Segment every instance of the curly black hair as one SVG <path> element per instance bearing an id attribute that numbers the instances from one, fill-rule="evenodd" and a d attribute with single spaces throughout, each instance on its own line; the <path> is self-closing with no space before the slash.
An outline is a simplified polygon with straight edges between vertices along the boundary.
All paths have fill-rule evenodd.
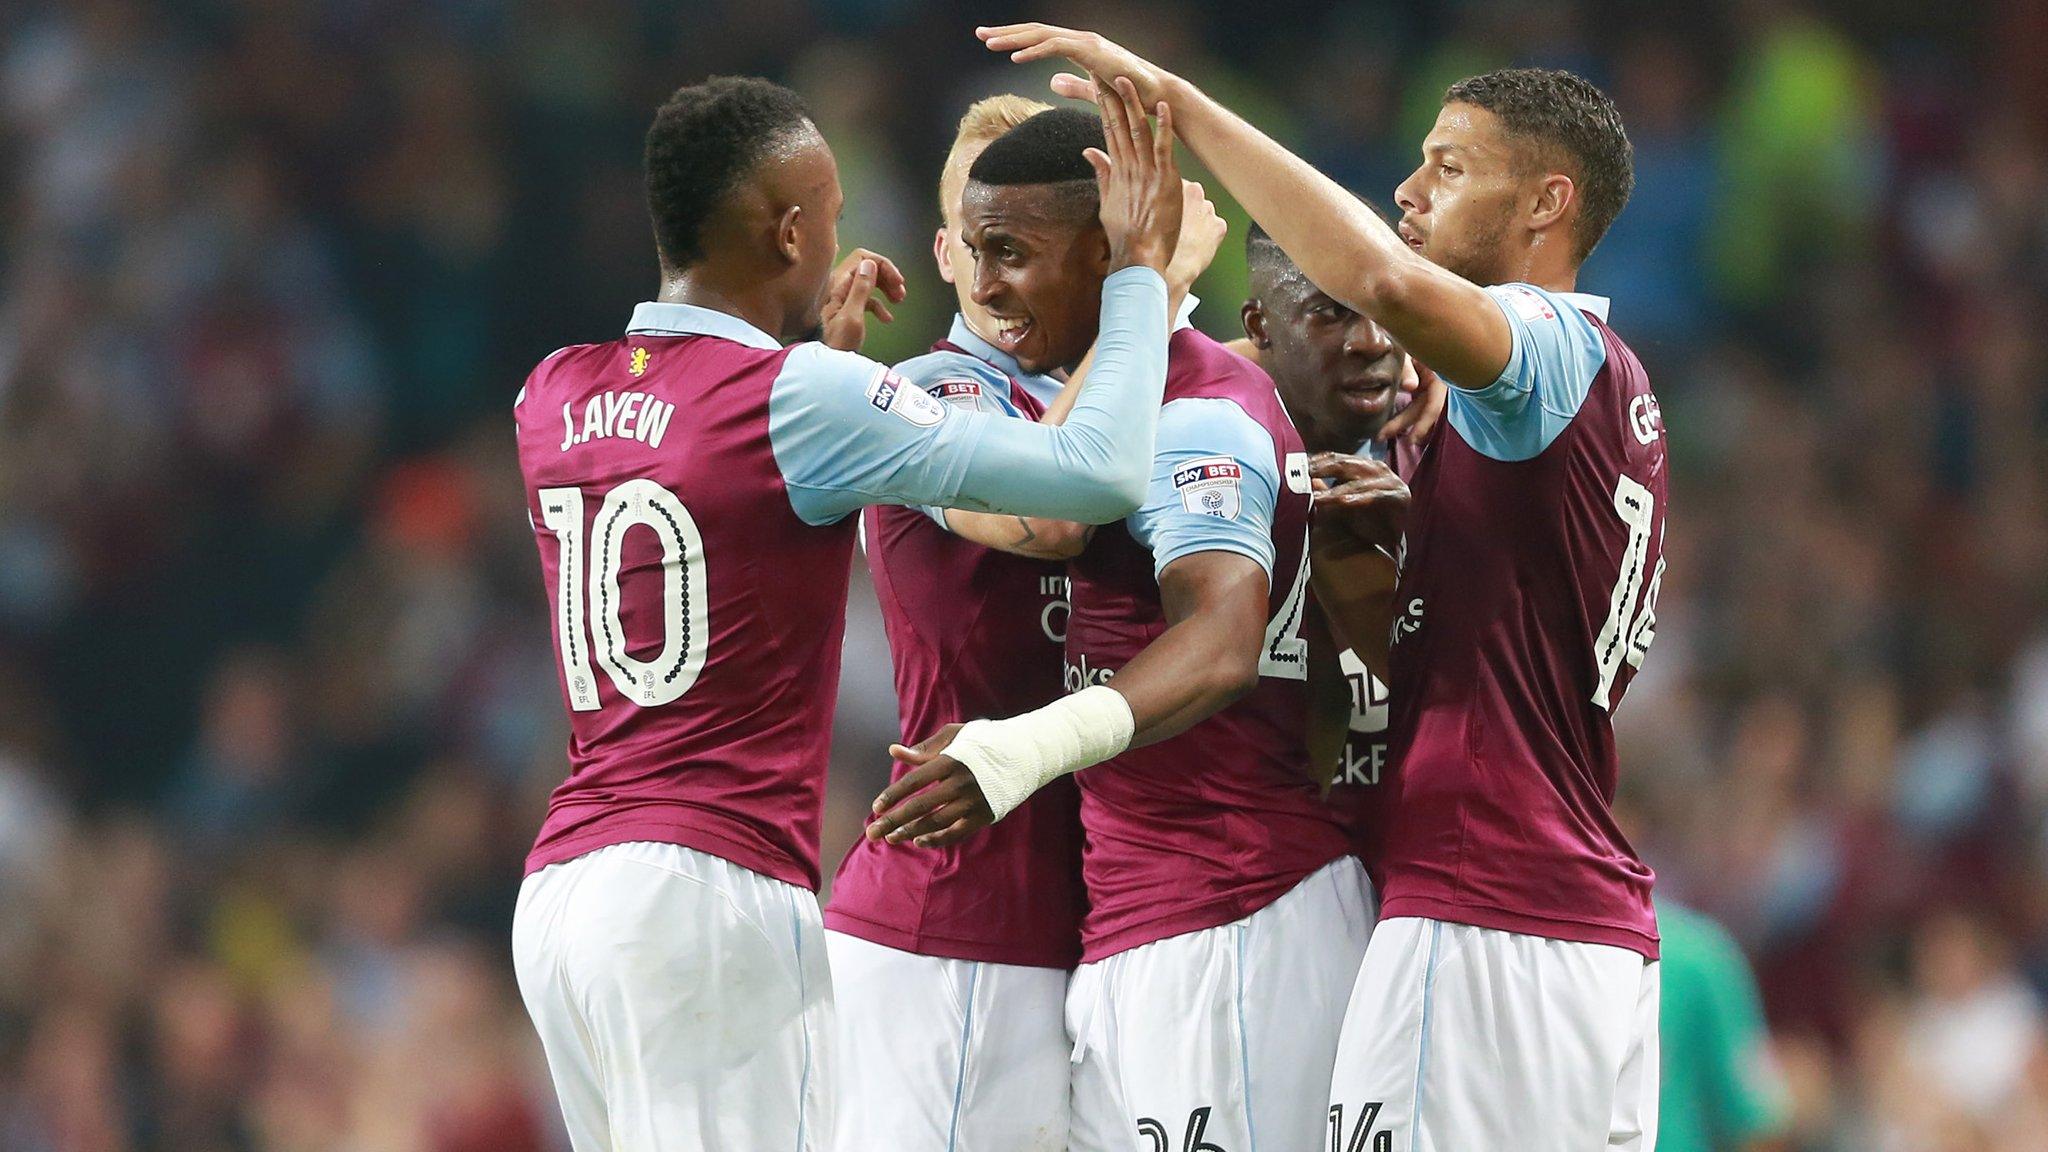
<path id="1" fill-rule="evenodd" d="M 1510 134 L 1532 142 L 1565 162 L 1577 185 L 1582 207 L 1575 238 L 1575 257 L 1582 262 L 1617 218 L 1634 187 L 1633 151 L 1617 108 L 1605 93 L 1585 79 L 1567 71 L 1513 67 L 1464 79 L 1448 88 L 1444 103 L 1468 103 L 1494 113 Z"/>
<path id="2" fill-rule="evenodd" d="M 1087 148 L 1105 148 L 1104 126 L 1097 113 L 1076 108 L 1055 108 L 1036 114 L 991 142 L 969 167 L 969 180 L 990 185 L 1048 184 L 1087 180 L 1092 187 L 1096 173 L 1083 153 Z"/>
<path id="3" fill-rule="evenodd" d="M 673 270 L 688 268 L 704 259 L 702 227 L 728 194 L 765 154 L 794 134 L 810 129 L 809 111 L 801 98 L 787 88 L 759 78 L 721 76 L 678 89 L 658 110 L 645 138 L 646 195 L 659 250 Z"/>

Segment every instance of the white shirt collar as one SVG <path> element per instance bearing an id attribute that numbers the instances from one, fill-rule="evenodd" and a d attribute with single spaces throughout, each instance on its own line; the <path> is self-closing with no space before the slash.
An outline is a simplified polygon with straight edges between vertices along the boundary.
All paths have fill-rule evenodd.
<path id="1" fill-rule="evenodd" d="M 1572 306 L 1595 316 L 1603 323 L 1608 322 L 1609 310 L 1611 302 L 1609 297 L 1573 292 L 1565 292 L 1556 294 Z"/>
<path id="2" fill-rule="evenodd" d="M 724 339 L 765 351 L 780 350 L 783 344 L 738 316 L 689 304 L 661 302 L 643 302 L 635 306 L 627 334 L 670 335 L 706 335 Z"/>

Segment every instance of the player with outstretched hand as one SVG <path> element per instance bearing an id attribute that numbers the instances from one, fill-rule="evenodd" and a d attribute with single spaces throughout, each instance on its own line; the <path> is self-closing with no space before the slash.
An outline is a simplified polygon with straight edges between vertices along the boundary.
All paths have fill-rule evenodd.
<path id="1" fill-rule="evenodd" d="M 1113 141 L 1093 158 L 1109 255 L 1095 368 L 1061 428 L 952 408 L 855 352 L 870 310 L 885 318 L 902 280 L 889 262 L 860 251 L 833 273 L 842 196 L 833 155 L 795 94 L 762 80 L 721 78 L 679 90 L 659 109 L 646 140 L 647 191 L 663 282 L 657 300 L 637 306 L 625 338 L 559 350 L 532 371 L 515 404 L 519 451 L 572 728 L 569 778 L 554 792 L 521 889 L 512 931 L 515 965 L 577 1152 L 824 1147 L 832 1132 L 831 990 L 816 896 L 821 808 L 857 512 L 873 502 L 956 505 L 1106 523 L 1143 500 L 1164 376 L 1169 264 L 1183 197 L 1166 115 L 1155 138 Z"/>
<path id="2" fill-rule="evenodd" d="M 1068 568 L 1071 605 L 1065 640 L 1067 697 L 1023 716 L 948 726 L 898 757 L 915 766 L 881 796 L 869 834 L 899 847 L 954 843 L 1076 770 L 1085 840 L 1082 957 L 1066 996 L 1075 1063 L 1069 1148 L 1128 1149 L 1136 1138 L 1194 1147 L 1302 1147 L 1317 1143 L 1343 1006 L 1364 949 L 1370 906 L 1363 870 L 1308 769 L 1305 643 L 1300 634 L 1306 590 L 1307 457 L 1268 376 L 1190 326 L 1172 335 L 1157 453 L 1146 503 L 1120 524 L 1103 526 Z M 1091 230 L 1093 186 L 1080 157 L 1107 134 L 1145 132 L 1142 107 L 1124 85 L 1126 113 L 1098 118 L 1070 108 L 1040 114 L 990 146 L 973 168 L 963 206 L 967 238 L 977 251 L 975 299 L 1023 334 L 1013 344 L 1024 368 L 1073 362 L 1095 338 L 1095 325 L 1062 304 L 1098 292 L 1100 270 L 1068 257 Z"/>
<path id="3" fill-rule="evenodd" d="M 1611 815 L 1617 768 L 1611 717 L 1653 637 L 1666 511 L 1665 445 L 1657 401 L 1635 355 L 1607 324 L 1608 301 L 1576 293 L 1578 268 L 1625 204 L 1633 183 L 1631 149 L 1615 105 L 1593 85 L 1567 72 L 1509 68 L 1452 85 L 1415 171 L 1397 190 L 1399 228 L 1186 81 L 1093 33 L 1029 24 L 979 30 L 988 47 L 1023 62 L 1064 56 L 1092 74 L 1054 81 L 1068 95 L 1112 79 L 1173 110 L 1185 143 L 1324 293 L 1375 321 L 1452 386 L 1444 426 L 1428 444 L 1404 494 L 1376 462 L 1330 459 L 1318 471 L 1340 482 L 1318 510 L 1318 529 L 1401 557 L 1391 616 L 1333 596 L 1323 601 L 1346 638 L 1365 653 L 1389 635 L 1390 749 L 1403 783 L 1383 848 L 1382 914 L 1350 1005 L 1329 1112 L 1338 1147 L 1361 1148 L 1388 1132 L 1395 1148 L 1553 1152 L 1654 1147 L 1657 1095 L 1658 939 L 1650 873 Z"/>
<path id="4" fill-rule="evenodd" d="M 1082 888 L 1078 792 L 1064 779 L 1040 791 L 989 833 L 946 847 L 907 849 L 861 840 L 845 855 L 824 918 L 839 1020 L 840 1087 L 835 1147 L 851 1152 L 868 1148 L 1065 1149 L 1068 1136 L 1070 1050 L 1063 1015 L 1068 974 L 1078 959 Z M 1041 706 L 1062 694 L 1061 644 L 1067 625 L 1065 558 L 1079 552 L 1093 525 L 950 509 L 876 506 L 863 512 L 863 544 L 890 648 L 902 732 L 922 735 L 960 716 L 1006 715 Z M 970 169 L 995 140 L 1050 107 L 1012 94 L 978 100 L 963 117 L 938 181 L 941 226 L 933 247 L 940 273 L 953 287 L 960 307 L 946 338 L 894 370 L 950 405 L 1017 419 L 1055 420 L 1085 385 L 1032 357 L 1033 371 L 1000 346 L 1015 320 L 997 320 L 976 300 L 977 260 L 965 244 L 962 201 Z M 1166 274 L 1170 296 L 1181 297 L 1217 250 L 1224 227 L 1198 185 L 1187 182 L 1180 240 Z M 1106 270 L 1109 244 L 1099 224 L 1074 235 L 1067 257 Z M 1060 301 L 1093 330 L 1100 293 Z"/>

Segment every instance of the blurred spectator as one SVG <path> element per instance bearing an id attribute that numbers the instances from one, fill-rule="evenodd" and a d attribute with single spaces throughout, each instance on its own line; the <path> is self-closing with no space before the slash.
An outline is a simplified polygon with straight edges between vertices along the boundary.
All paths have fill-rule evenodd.
<path id="1" fill-rule="evenodd" d="M 1785 1090 L 1770 1053 L 1755 982 L 1739 949 L 1716 923 L 1674 901 L 1658 900 L 1658 922 L 1661 939 L 1661 1080 L 1657 1148 L 1663 1152 L 1745 1152 L 1778 1147 L 1787 1125 Z"/>
<path id="2" fill-rule="evenodd" d="M 802 88 L 837 149 L 850 200 L 843 238 L 894 256 L 913 295 L 871 349 L 901 356 L 937 336 L 948 298 L 927 261 L 937 160 L 960 106 L 997 88 L 1041 93 L 1049 68 L 1013 69 L 982 51 L 957 7 L 929 1 L 460 0 L 434 4 L 24 0 L 0 7 L 0 1148 L 10 1152 L 460 1152 L 564 1147 L 507 965 L 504 939 L 526 847 L 564 763 L 565 722 L 506 413 L 526 369 L 556 346 L 612 336 L 656 280 L 636 165 L 647 113 L 675 86 L 715 72 L 764 72 Z M 1013 14 L 1093 21 L 1176 64 L 1385 209 L 1452 79 L 1509 61 L 1579 68 L 1616 93 L 1637 148 L 1639 190 L 1586 272 L 1652 367 L 1670 428 L 1675 509 L 1655 648 L 1617 727 L 1642 842 L 1667 894 L 1718 918 L 1755 966 L 1798 1152 L 2048 1151 L 2048 391 L 2048 19 L 2028 0 L 1924 6 L 1740 0 L 1703 4 L 1122 4 L 1054 0 Z M 824 845 L 831 865 L 885 774 L 895 716 L 872 598 L 855 588 Z M 1196 321 L 1231 333 L 1243 269 L 1227 244 Z"/>

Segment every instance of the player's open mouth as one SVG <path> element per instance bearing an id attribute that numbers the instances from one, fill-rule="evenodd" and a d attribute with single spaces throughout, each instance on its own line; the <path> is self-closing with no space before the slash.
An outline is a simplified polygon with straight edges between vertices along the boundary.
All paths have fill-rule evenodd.
<path id="1" fill-rule="evenodd" d="M 1425 239 L 1409 226 L 1404 223 L 1397 225 L 1397 233 L 1406 244 L 1418 252 L 1423 249 Z"/>
<path id="2" fill-rule="evenodd" d="M 1012 318 L 992 316 L 996 329 L 996 345 L 1006 352 L 1014 353 L 1033 329 L 1031 321 L 1025 318 Z"/>
<path id="3" fill-rule="evenodd" d="M 1339 395 L 1346 406 L 1363 414 L 1375 413 L 1381 410 L 1391 401 L 1395 391 L 1395 381 L 1365 379 L 1345 382 L 1339 386 Z"/>

